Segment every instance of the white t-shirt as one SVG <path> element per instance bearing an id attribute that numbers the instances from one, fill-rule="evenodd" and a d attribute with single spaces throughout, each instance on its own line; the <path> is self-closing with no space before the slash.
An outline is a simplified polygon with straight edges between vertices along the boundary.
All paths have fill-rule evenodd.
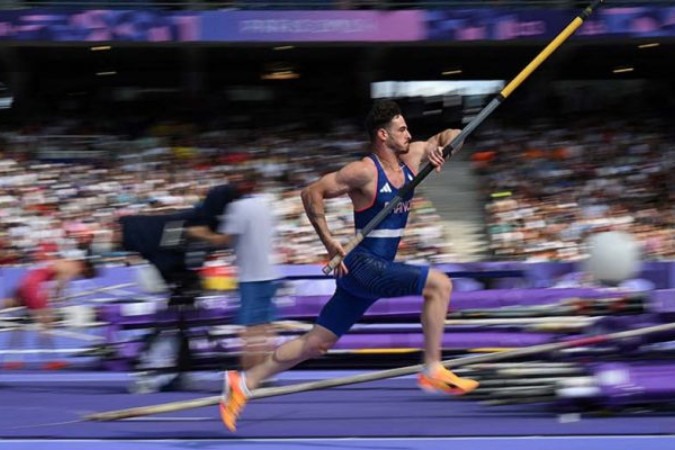
<path id="1" fill-rule="evenodd" d="M 242 282 L 266 281 L 278 279 L 279 275 L 274 263 L 275 221 L 273 207 L 264 195 L 252 195 L 244 197 L 229 204 L 226 208 L 224 217 L 219 232 L 233 236 L 233 247 L 235 252 L 238 269 L 238 279 Z"/>

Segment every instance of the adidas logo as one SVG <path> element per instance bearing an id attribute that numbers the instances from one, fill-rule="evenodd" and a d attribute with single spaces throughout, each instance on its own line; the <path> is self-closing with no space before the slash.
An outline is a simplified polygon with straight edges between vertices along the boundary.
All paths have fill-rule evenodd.
<path id="1" fill-rule="evenodd" d="M 388 183 L 384 183 L 386 184 L 378 191 L 381 193 L 391 193 L 392 191 L 392 190 Z"/>

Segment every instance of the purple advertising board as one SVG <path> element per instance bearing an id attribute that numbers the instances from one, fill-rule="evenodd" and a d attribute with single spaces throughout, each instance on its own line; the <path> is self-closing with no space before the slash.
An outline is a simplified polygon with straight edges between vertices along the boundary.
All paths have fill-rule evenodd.
<path id="1" fill-rule="evenodd" d="M 245 11 L 225 10 L 206 13 L 202 16 L 202 41 L 231 42 L 396 42 L 425 40 L 424 11 Z"/>
<path id="2" fill-rule="evenodd" d="M 28 9 L 0 11 L 0 41 L 47 42 L 137 42 L 160 43 L 203 42 L 351 42 L 478 41 L 549 40 L 558 34 L 579 12 L 572 10 L 504 9 L 482 8 L 472 9 L 379 11 L 250 11 L 228 10 L 193 11 L 145 10 L 66 10 Z M 675 7 L 644 6 L 620 8 L 601 8 L 585 22 L 571 39 L 598 38 L 640 38 L 675 37 Z"/>
<path id="3" fill-rule="evenodd" d="M 536 10 L 486 9 L 464 10 L 431 10 L 426 12 L 427 40 L 462 41 L 506 41 L 530 39 L 551 40 L 576 16 L 576 12 L 569 10 Z M 576 39 L 591 38 L 638 38 L 675 37 L 675 7 L 631 7 L 629 8 L 602 8 L 588 18 L 572 38 Z"/>
<path id="4" fill-rule="evenodd" d="M 81 10 L 76 11 L 58 10 L 18 10 L 0 11 L 0 41 L 77 42 L 147 42 L 152 43 L 181 42 L 192 42 L 199 40 L 199 14 L 194 12 L 178 12 L 154 10 Z"/>

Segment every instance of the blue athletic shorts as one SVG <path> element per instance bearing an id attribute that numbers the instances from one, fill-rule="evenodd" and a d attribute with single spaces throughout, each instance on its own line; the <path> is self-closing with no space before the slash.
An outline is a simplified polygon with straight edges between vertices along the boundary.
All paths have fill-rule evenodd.
<path id="1" fill-rule="evenodd" d="M 388 298 L 422 294 L 429 271 L 429 266 L 420 266 L 388 261 L 361 249 L 356 249 L 346 257 L 344 262 L 349 270 L 348 275 L 338 278 L 336 282 L 337 287 L 335 293 L 323 308 L 316 322 L 336 335 L 340 336 L 347 332 L 363 315 L 372 304 L 380 298 Z"/>
<path id="2" fill-rule="evenodd" d="M 250 326 L 270 323 L 274 320 L 276 311 L 273 299 L 276 293 L 278 286 L 278 280 L 268 280 L 270 281 L 242 282 L 239 283 L 240 304 L 237 316 L 237 323 L 246 326 Z"/>

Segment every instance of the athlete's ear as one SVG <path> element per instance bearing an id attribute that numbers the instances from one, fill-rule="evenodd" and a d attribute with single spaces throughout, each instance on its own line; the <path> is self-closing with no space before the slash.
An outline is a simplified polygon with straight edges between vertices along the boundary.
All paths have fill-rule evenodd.
<path id="1" fill-rule="evenodd" d="M 377 131 L 377 135 L 379 139 L 384 140 L 386 140 L 388 136 L 388 131 L 384 128 L 379 128 Z"/>

